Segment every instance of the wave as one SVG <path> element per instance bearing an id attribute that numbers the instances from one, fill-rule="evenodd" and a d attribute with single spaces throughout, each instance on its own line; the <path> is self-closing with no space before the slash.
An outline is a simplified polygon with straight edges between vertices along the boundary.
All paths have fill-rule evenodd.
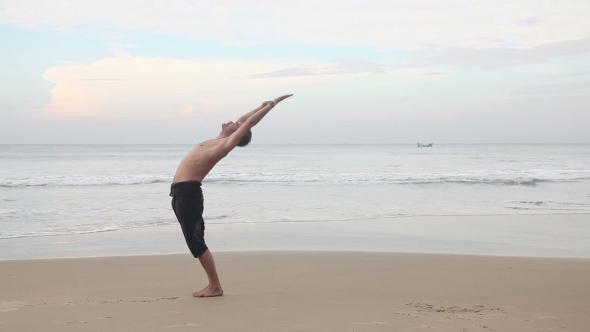
<path id="1" fill-rule="evenodd" d="M 0 239 L 49 236 L 72 235 L 86 234 L 106 232 L 140 228 L 167 225 L 175 225 L 178 223 L 174 217 L 168 218 L 155 218 L 147 220 L 122 222 L 118 223 L 108 223 L 110 222 L 101 223 L 66 225 L 56 223 L 46 224 L 44 229 L 27 230 L 27 231 L 22 230 L 2 231 L 0 228 Z M 208 223 L 235 223 L 226 221 L 233 216 L 226 214 L 208 215 L 206 217 Z M 22 212 L 22 210 L 16 210 L 0 209 L 0 213 L 11 214 Z"/>
<path id="2" fill-rule="evenodd" d="M 569 202 L 551 201 L 519 201 L 514 203 L 520 204 L 524 206 L 523 209 L 545 208 L 556 209 L 590 209 L 590 204 L 586 203 Z"/>
<path id="3" fill-rule="evenodd" d="M 176 220 L 164 219 L 157 219 L 155 220 L 138 222 L 134 222 L 114 224 L 104 224 L 76 225 L 75 228 L 69 227 L 55 227 L 52 229 L 47 230 L 25 231 L 10 231 L 0 232 L 0 239 L 20 238 L 29 237 L 55 236 L 64 235 L 72 235 L 98 233 L 121 230 L 166 225 L 172 225 L 177 223 Z"/>
<path id="4" fill-rule="evenodd" d="M 122 230 L 142 228 L 158 226 L 175 225 L 179 223 L 174 219 L 156 219 L 148 221 L 134 222 L 111 224 L 84 224 L 67 227 L 63 227 L 55 226 L 51 229 L 28 231 L 20 230 L 0 232 L 0 239 L 10 239 L 34 237 L 77 235 L 117 231 Z M 390 218 L 413 216 L 411 214 L 375 214 L 363 217 L 345 218 L 341 218 L 303 219 L 294 219 L 286 218 L 279 220 L 254 221 L 237 219 L 225 214 L 214 216 L 206 216 L 207 224 L 273 224 L 289 222 L 306 223 L 312 223 L 330 221 L 343 221 L 365 219 Z"/>
<path id="5" fill-rule="evenodd" d="M 475 184 L 529 185 L 533 186 L 541 182 L 560 181 L 570 181 L 590 179 L 590 170 L 585 174 L 532 174 L 493 172 L 436 173 L 421 174 L 395 173 L 343 173 L 339 174 L 283 173 L 263 173 L 249 174 L 239 173 L 216 175 L 207 178 L 208 182 L 229 183 L 233 182 L 252 183 L 260 182 L 275 183 L 311 183 L 315 182 L 326 183 L 344 183 L 421 184 L 458 183 Z"/>
<path id="6" fill-rule="evenodd" d="M 119 185 L 134 185 L 160 183 L 167 182 L 171 182 L 171 175 L 157 175 L 141 174 L 139 175 L 100 176 L 49 176 L 14 179 L 0 179 L 0 187 L 21 187 L 64 186 L 96 186 Z"/>
<path id="7" fill-rule="evenodd" d="M 517 185 L 534 186 L 543 182 L 561 182 L 585 180 L 590 180 L 590 170 L 518 170 L 510 171 L 478 170 L 474 171 L 435 173 L 315 173 L 285 172 L 239 172 L 217 173 L 210 174 L 205 181 L 211 183 L 351 183 L 408 184 L 442 184 L 447 183 L 466 184 Z M 49 176 L 20 179 L 0 179 L 0 187 L 68 186 L 96 186 L 119 185 L 139 185 L 171 182 L 171 174 L 136 174 L 132 175 L 106 176 Z"/>
<path id="8" fill-rule="evenodd" d="M 569 202 L 551 201 L 519 201 L 519 203 L 526 204 L 530 204 L 539 206 L 541 205 L 545 205 L 549 206 L 556 205 L 573 206 L 577 207 L 578 206 L 582 206 L 587 207 L 585 206 L 590 206 L 590 204 L 582 203 Z"/>
<path id="9" fill-rule="evenodd" d="M 15 209 L 0 209 L 0 215 L 3 214 L 8 214 L 21 212 L 23 210 Z"/>

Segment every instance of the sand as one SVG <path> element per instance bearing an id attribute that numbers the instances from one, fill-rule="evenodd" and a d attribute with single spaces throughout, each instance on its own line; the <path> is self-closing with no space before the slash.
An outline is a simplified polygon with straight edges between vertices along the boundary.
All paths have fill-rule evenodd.
<path id="1" fill-rule="evenodd" d="M 532 258 L 394 253 L 306 251 L 246 251 L 242 252 L 223 252 L 215 254 L 226 296 L 219 298 L 201 299 L 193 298 L 190 293 L 203 287 L 206 279 L 197 261 L 187 254 L 172 255 L 0 261 L 0 331 L 314 331 L 588 331 L 590 326 L 590 259 Z"/>

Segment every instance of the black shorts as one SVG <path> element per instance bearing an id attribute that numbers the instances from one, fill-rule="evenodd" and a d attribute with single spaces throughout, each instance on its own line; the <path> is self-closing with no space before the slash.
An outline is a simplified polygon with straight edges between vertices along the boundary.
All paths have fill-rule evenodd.
<path id="1" fill-rule="evenodd" d="M 174 183 L 171 185 L 172 207 L 180 224 L 187 244 L 192 254 L 195 258 L 199 258 L 208 248 L 204 240 L 204 232 L 205 228 L 204 221 L 202 216 L 204 208 L 204 200 L 200 182 L 196 181 L 188 181 L 184 182 Z"/>

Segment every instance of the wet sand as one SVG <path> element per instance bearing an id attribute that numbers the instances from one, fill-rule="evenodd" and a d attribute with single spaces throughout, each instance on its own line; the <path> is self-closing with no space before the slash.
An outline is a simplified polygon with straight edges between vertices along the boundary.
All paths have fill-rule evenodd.
<path id="1" fill-rule="evenodd" d="M 443 216 L 420 216 L 357 220 L 301 222 L 223 223 L 207 222 L 206 241 L 213 252 L 230 251 L 286 250 L 341 251 L 363 251 L 457 254 L 500 256 L 581 258 L 590 259 L 590 214 L 555 214 L 551 215 Z M 169 254 L 188 252 L 180 227 L 175 220 L 171 225 L 137 228 L 87 234 L 31 237 L 0 239 L 0 260 L 19 260 L 49 258 L 69 258 Z"/>

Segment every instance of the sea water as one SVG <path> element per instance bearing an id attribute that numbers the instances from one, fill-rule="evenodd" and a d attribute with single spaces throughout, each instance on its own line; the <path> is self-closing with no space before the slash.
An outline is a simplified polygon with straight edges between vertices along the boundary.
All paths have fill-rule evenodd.
<path id="1" fill-rule="evenodd" d="M 243 148 L 237 148 L 216 166 L 203 182 L 206 223 L 276 223 L 298 221 L 340 221 L 422 215 L 480 215 L 590 213 L 590 145 L 437 145 L 421 148 L 414 145 L 253 145 Z M 169 188 L 178 163 L 192 147 L 188 145 L 0 145 L 0 239 L 91 233 L 165 225 L 177 223 L 170 205 Z"/>

